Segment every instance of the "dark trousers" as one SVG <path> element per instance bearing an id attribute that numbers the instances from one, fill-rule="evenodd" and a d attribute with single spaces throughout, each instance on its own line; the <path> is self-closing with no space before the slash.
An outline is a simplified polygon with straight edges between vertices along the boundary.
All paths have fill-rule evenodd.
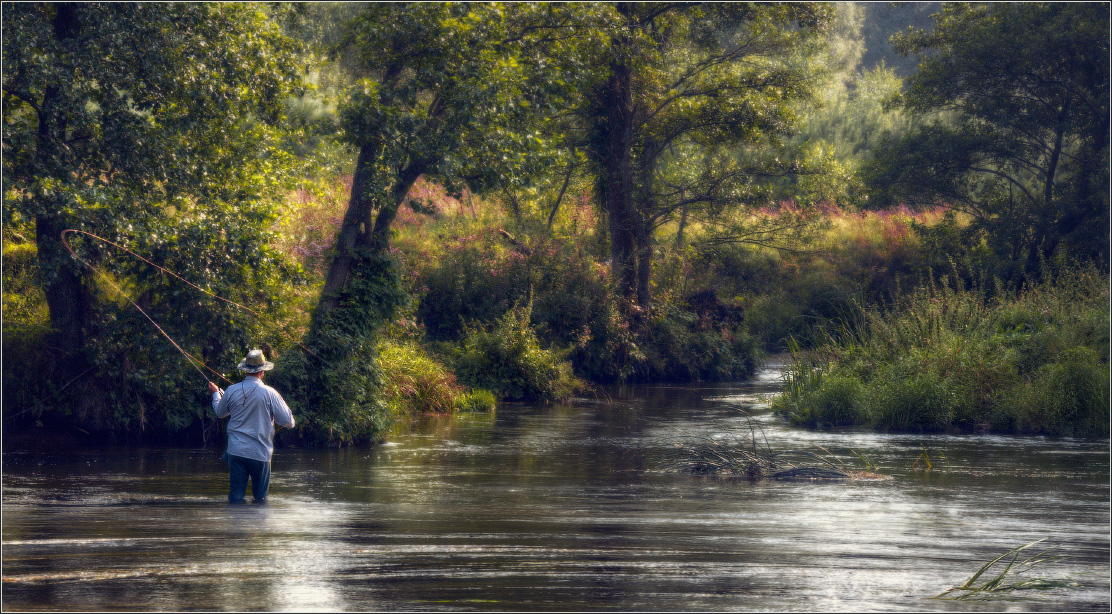
<path id="1" fill-rule="evenodd" d="M 229 503 L 244 503 L 248 477 L 250 477 L 253 497 L 255 503 L 265 503 L 269 485 L 270 475 L 270 462 L 246 458 L 228 454 L 227 458 L 229 466 Z"/>

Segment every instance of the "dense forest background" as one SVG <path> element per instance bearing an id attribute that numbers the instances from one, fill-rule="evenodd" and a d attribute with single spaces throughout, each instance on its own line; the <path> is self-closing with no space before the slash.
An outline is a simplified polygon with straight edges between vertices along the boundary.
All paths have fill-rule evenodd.
<path id="1" fill-rule="evenodd" d="M 284 4 L 3 3 L 3 432 L 77 432 L 123 440 L 214 442 L 222 430 L 206 405 L 205 378 L 226 387 L 246 350 L 261 346 L 278 366 L 268 381 L 284 393 L 300 422 L 286 442 L 329 444 L 379 440 L 392 423 L 426 412 L 488 411 L 501 401 L 556 401 L 612 383 L 735 380 L 746 377 L 767 353 L 792 351 L 796 359 L 776 409 L 795 423 L 816 428 L 866 426 L 888 430 L 1037 433 L 1108 436 L 1109 6 L 1089 3 Z"/>

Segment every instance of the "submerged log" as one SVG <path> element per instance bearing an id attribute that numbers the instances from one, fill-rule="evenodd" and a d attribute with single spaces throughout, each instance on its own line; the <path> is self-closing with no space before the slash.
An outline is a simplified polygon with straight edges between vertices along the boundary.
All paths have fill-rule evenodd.
<path id="1" fill-rule="evenodd" d="M 849 473 L 834 469 L 818 467 L 800 467 L 774 473 L 770 476 L 772 479 L 793 481 L 798 480 L 835 480 L 848 479 L 852 477 Z"/>

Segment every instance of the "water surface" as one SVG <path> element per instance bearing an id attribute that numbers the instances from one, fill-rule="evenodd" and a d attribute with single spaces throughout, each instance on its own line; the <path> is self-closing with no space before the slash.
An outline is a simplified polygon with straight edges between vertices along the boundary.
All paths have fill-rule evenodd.
<path id="1" fill-rule="evenodd" d="M 760 402 L 778 373 L 769 368 L 751 383 L 726 386 L 651 387 L 617 390 L 556 406 L 506 405 L 491 413 L 425 420 L 375 448 L 277 451 L 269 505 L 226 505 L 227 474 L 216 449 L 5 450 L 3 457 L 3 606 L 5 610 L 995 610 L 1109 610 L 1109 442 L 1039 438 L 819 433 L 785 427 Z M 749 481 L 695 476 L 666 469 L 664 461 L 673 443 L 708 437 L 746 440 L 757 424 L 773 450 L 825 450 L 851 464 L 863 455 L 892 480 L 812 483 Z M 929 599 L 970 576 L 983 563 L 1012 548 L 1043 537 L 1066 558 L 1038 566 L 1033 575 L 1074 582 L 1075 587 L 1014 595 L 1007 601 L 955 602 Z"/>

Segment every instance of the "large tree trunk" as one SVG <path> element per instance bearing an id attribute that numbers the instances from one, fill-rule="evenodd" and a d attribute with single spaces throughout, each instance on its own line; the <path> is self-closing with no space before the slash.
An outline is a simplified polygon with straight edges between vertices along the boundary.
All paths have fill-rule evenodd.
<path id="1" fill-rule="evenodd" d="M 85 286 L 81 268 L 71 260 L 61 241 L 61 232 L 70 226 L 63 216 L 44 214 L 36 215 L 36 242 L 51 326 L 57 333 L 59 342 L 64 351 L 73 354 L 79 353 L 84 347 L 84 329 L 87 323 L 90 294 Z M 58 107 L 63 104 L 60 86 L 56 83 L 45 87 L 38 122 L 36 150 L 36 162 L 40 172 L 62 180 L 70 180 L 65 150 L 61 143 L 65 135 L 67 124 L 63 111 Z M 78 7 L 77 3 L 58 3 L 53 23 L 54 37 L 60 41 L 76 38 L 79 32 Z M 61 209 L 60 204 L 52 203 L 43 210 L 54 211 Z M 60 75 L 64 74 L 66 68 L 61 66 Z"/>
<path id="2" fill-rule="evenodd" d="M 369 231 L 374 209 L 374 202 L 367 192 L 368 185 L 371 178 L 373 161 L 377 154 L 377 146 L 365 143 L 360 149 L 353 178 L 351 193 L 334 249 L 334 255 L 328 271 L 317 310 L 322 315 L 337 307 L 340 294 L 350 274 L 358 238 Z"/>
<path id="3" fill-rule="evenodd" d="M 610 65 L 610 73 L 605 92 L 603 157 L 602 161 L 603 173 L 602 181 L 604 205 L 608 211 L 609 219 L 612 276 L 623 298 L 633 298 L 636 289 L 635 216 L 632 191 L 632 159 L 633 109 L 630 67 L 622 49 L 623 43 L 619 40 L 614 43 L 614 56 Z"/>
<path id="4" fill-rule="evenodd" d="M 36 239 L 41 272 L 46 277 L 44 287 L 51 325 L 56 332 L 59 345 L 66 353 L 78 353 L 84 348 L 84 331 L 89 313 L 88 307 L 91 297 L 82 277 L 61 242 L 60 235 L 67 225 L 57 217 L 41 215 L 36 217 Z"/>
<path id="5" fill-rule="evenodd" d="M 423 161 L 411 162 L 408 167 L 401 171 L 393 188 L 391 203 L 380 209 L 375 217 L 371 233 L 367 237 L 366 247 L 376 253 L 385 253 L 389 248 L 390 228 L 399 208 L 405 199 L 416 180 L 427 170 L 429 164 Z"/>
<path id="6" fill-rule="evenodd" d="M 385 253 L 389 248 L 389 230 L 397 212 L 412 186 L 429 165 L 426 161 L 414 161 L 399 173 L 390 195 L 389 202 L 377 203 L 370 190 L 371 182 L 375 180 L 373 170 L 378 151 L 377 145 L 367 144 L 361 147 L 356 166 L 348 208 L 345 213 L 321 297 L 313 318 L 318 321 L 338 306 L 341 295 L 351 275 L 358 250 L 365 250 L 375 253 Z"/>

